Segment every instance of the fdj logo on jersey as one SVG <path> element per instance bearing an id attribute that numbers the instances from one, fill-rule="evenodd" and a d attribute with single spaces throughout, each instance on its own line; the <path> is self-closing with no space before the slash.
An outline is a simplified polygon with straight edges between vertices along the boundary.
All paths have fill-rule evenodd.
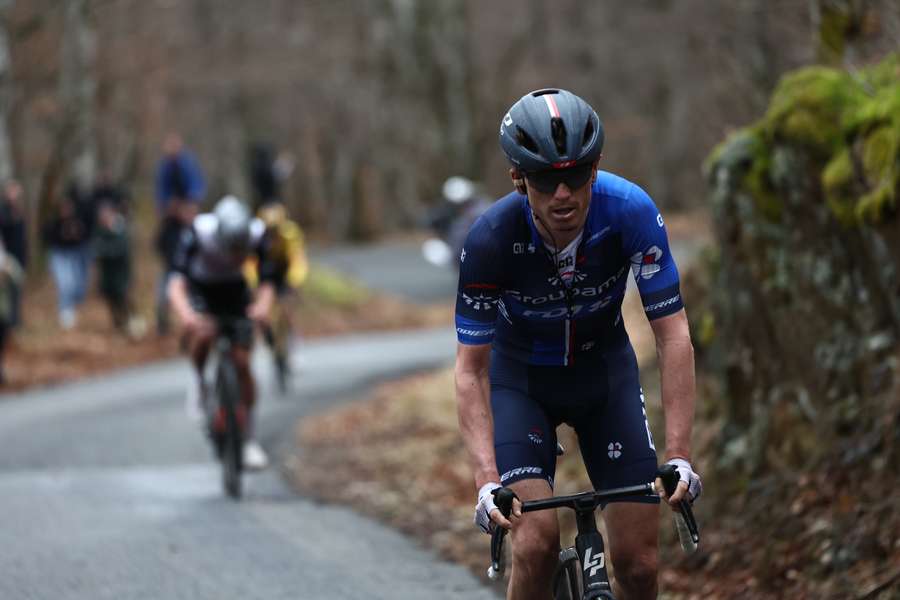
<path id="1" fill-rule="evenodd" d="M 636 278 L 649 279 L 661 270 L 659 262 L 664 252 L 659 247 L 654 245 L 644 252 L 634 254 L 630 259 L 634 276 Z"/>

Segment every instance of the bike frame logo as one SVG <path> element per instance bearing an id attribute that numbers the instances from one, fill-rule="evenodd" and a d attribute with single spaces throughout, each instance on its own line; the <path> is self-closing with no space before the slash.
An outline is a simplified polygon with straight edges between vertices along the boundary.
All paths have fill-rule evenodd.
<path id="1" fill-rule="evenodd" d="M 588 573 L 587 577 L 593 577 L 597 571 L 605 567 L 605 553 L 602 552 L 592 557 L 593 547 L 589 547 L 586 551 L 583 564 L 584 566 L 584 571 Z"/>

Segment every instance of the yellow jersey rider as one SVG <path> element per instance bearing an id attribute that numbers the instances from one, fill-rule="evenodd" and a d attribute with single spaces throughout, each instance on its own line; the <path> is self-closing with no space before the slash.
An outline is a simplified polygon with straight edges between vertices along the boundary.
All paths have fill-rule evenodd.
<path id="1" fill-rule="evenodd" d="M 270 202 L 261 206 L 257 212 L 257 217 L 267 226 L 264 238 L 267 254 L 277 266 L 275 286 L 279 296 L 298 290 L 308 278 L 309 267 L 305 247 L 305 240 L 303 232 L 299 225 L 288 217 L 284 204 L 280 202 Z M 258 284 L 257 261 L 251 257 L 244 265 L 244 274 L 252 288 Z"/>

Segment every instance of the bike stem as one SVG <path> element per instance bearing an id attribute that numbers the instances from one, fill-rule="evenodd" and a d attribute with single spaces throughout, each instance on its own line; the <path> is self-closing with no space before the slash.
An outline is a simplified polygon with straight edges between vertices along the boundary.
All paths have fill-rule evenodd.
<path id="1" fill-rule="evenodd" d="M 575 545 L 581 564 L 585 598 L 590 599 L 612 598 L 607 570 L 604 541 L 597 528 L 595 513 L 596 505 L 593 501 L 582 503 L 578 501 L 574 507 L 576 518 L 577 534 L 575 540 Z"/>

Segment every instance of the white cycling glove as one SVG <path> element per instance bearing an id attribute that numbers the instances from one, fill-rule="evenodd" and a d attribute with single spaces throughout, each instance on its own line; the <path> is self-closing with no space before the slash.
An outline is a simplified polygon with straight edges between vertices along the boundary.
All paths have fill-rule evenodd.
<path id="1" fill-rule="evenodd" d="M 679 458 L 674 458 L 667 461 L 666 464 L 675 466 L 679 475 L 680 481 L 684 481 L 688 485 L 687 494 L 687 498 L 691 503 L 700 496 L 702 491 L 702 484 L 699 475 L 693 471 L 691 464 L 686 460 Z"/>
<path id="2" fill-rule="evenodd" d="M 490 533 L 493 527 L 493 523 L 490 518 L 491 512 L 497 508 L 494 502 L 494 495 L 490 492 L 503 486 L 498 483 L 490 482 L 483 485 L 480 489 L 478 495 L 478 500 L 475 509 L 474 523 L 485 533 Z"/>

